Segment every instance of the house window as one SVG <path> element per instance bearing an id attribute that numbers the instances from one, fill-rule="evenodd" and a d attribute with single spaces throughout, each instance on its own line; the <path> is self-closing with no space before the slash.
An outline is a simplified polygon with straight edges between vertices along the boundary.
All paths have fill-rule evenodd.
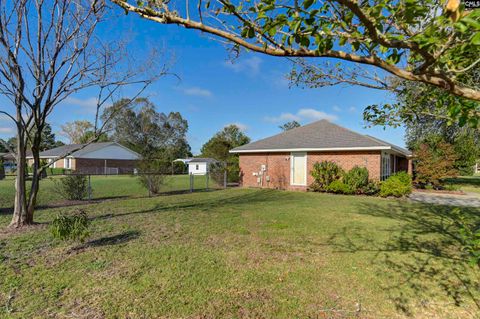
<path id="1" fill-rule="evenodd" d="M 48 159 L 48 164 L 49 162 L 50 167 L 55 168 L 56 166 L 56 162 L 53 158 L 49 158 L 51 159 Z"/>
<path id="2" fill-rule="evenodd" d="M 71 159 L 72 158 L 65 158 L 64 161 L 64 168 L 67 169 L 71 169 L 72 164 Z"/>
<path id="3" fill-rule="evenodd" d="M 197 168 L 195 168 L 198 172 L 199 168 L 199 165 L 197 163 L 195 167 Z"/>
<path id="4" fill-rule="evenodd" d="M 386 153 L 382 153 L 381 160 L 381 179 L 382 181 L 387 179 L 391 174 L 391 159 L 390 154 Z"/>
<path id="5" fill-rule="evenodd" d="M 291 153 L 291 185 L 306 186 L 307 176 L 307 153 Z"/>

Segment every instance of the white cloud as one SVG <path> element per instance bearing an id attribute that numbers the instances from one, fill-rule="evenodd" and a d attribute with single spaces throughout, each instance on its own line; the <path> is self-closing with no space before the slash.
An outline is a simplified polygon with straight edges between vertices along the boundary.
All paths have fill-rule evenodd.
<path id="1" fill-rule="evenodd" d="M 275 123 L 285 121 L 300 121 L 301 119 L 299 116 L 291 113 L 282 113 L 278 116 L 274 117 L 265 117 L 265 120 L 269 122 Z"/>
<path id="2" fill-rule="evenodd" d="M 184 94 L 193 96 L 208 97 L 212 97 L 213 95 L 214 94 L 210 91 L 209 90 L 197 87 L 192 87 L 188 88 L 185 88 L 182 90 Z"/>
<path id="3" fill-rule="evenodd" d="M 224 126 L 226 127 L 230 125 L 234 125 L 238 127 L 241 130 L 239 131 L 246 132 L 249 128 L 249 126 L 245 124 L 238 122 L 233 122 L 235 123 L 230 123 Z"/>
<path id="4" fill-rule="evenodd" d="M 348 111 L 351 113 L 355 113 L 357 110 L 354 106 L 350 106 L 352 107 L 349 107 Z"/>
<path id="5" fill-rule="evenodd" d="M 0 127 L 0 134 L 10 134 L 14 133 L 14 129 L 11 127 Z"/>
<path id="6" fill-rule="evenodd" d="M 310 108 L 303 108 L 298 110 L 298 112 L 294 114 L 292 113 L 282 113 L 278 116 L 274 117 L 265 117 L 265 120 L 269 122 L 276 123 L 290 121 L 296 121 L 300 122 L 304 121 L 309 122 L 324 119 L 331 121 L 335 121 L 338 117 L 336 115 L 327 113 L 322 111 Z"/>
<path id="7" fill-rule="evenodd" d="M 246 59 L 231 61 L 227 61 L 223 64 L 227 67 L 237 73 L 242 72 L 246 73 L 250 75 L 255 75 L 259 73 L 262 62 L 262 59 L 258 57 L 254 56 L 253 57 Z"/>
<path id="8" fill-rule="evenodd" d="M 339 106 L 335 105 L 333 107 L 333 111 L 337 112 L 341 112 L 342 110 Z"/>
<path id="9" fill-rule="evenodd" d="M 92 97 L 84 99 L 81 99 L 73 97 L 68 97 L 63 101 L 62 105 L 74 106 L 78 107 L 78 112 L 80 113 L 91 114 L 95 114 L 96 112 L 98 101 L 97 97 Z"/>

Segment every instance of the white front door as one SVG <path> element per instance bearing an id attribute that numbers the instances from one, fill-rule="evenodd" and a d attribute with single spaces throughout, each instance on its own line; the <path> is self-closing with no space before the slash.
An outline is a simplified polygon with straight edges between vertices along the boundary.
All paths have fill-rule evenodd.
<path id="1" fill-rule="evenodd" d="M 306 186 L 307 180 L 307 153 L 291 153 L 291 185 L 298 186 Z"/>

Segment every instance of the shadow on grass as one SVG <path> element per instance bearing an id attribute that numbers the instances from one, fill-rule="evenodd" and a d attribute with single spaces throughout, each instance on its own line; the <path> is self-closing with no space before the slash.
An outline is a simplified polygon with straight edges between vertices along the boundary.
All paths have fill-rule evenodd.
<path id="1" fill-rule="evenodd" d="M 187 194 L 191 194 L 190 190 L 174 190 L 162 192 L 158 194 L 150 196 L 146 195 L 141 196 L 135 195 L 108 196 L 95 198 L 91 200 L 63 200 L 57 201 L 44 205 L 37 205 L 36 210 L 41 210 L 66 207 L 88 205 L 100 203 L 105 201 L 116 200 L 123 200 L 145 198 L 149 198 L 165 196 L 169 196 Z M 0 207 L 0 215 L 9 215 L 13 214 L 13 206 L 11 207 Z M 209 188 L 209 189 L 204 188 L 194 190 L 194 193 L 199 193 L 217 191 L 222 189 Z"/>
<path id="2" fill-rule="evenodd" d="M 330 237 L 328 244 L 337 252 L 346 253 L 371 252 L 371 263 L 378 272 L 379 277 L 387 277 L 386 282 L 395 284 L 386 284 L 383 288 L 398 310 L 407 315 L 412 315 L 412 304 L 423 306 L 430 305 L 430 300 L 445 300 L 445 304 L 449 304 L 461 307 L 467 304 L 479 311 L 480 307 L 480 292 L 479 272 L 477 268 L 467 264 L 466 257 L 461 250 L 461 241 L 458 227 L 455 221 L 456 215 L 452 211 L 452 207 L 420 204 L 416 205 L 406 205 L 401 202 L 393 202 L 388 205 L 382 205 L 371 203 L 358 203 L 358 214 L 394 220 L 393 226 L 383 229 L 374 230 L 370 233 L 360 228 L 346 228 Z M 480 208 L 462 208 L 462 214 L 470 221 L 478 224 L 480 220 Z M 380 239 L 373 234 L 377 231 L 385 232 L 389 234 L 387 239 Z"/>
<path id="3" fill-rule="evenodd" d="M 139 237 L 141 233 L 138 231 L 127 231 L 116 235 L 105 237 L 86 242 L 84 245 L 86 247 L 95 247 L 110 246 L 122 244 L 138 238 Z"/>
<path id="4" fill-rule="evenodd" d="M 230 205 L 240 206 L 243 205 L 250 205 L 257 202 L 260 203 L 281 201 L 285 201 L 296 197 L 292 193 L 275 190 L 259 190 L 255 192 L 244 193 L 227 194 L 223 197 L 216 197 L 212 199 L 199 199 L 191 200 L 187 197 L 185 197 L 186 201 L 172 204 L 164 204 L 160 203 L 149 209 L 145 210 L 126 212 L 125 213 L 107 214 L 92 217 L 91 220 L 99 220 L 122 217 L 133 215 L 146 214 L 155 214 L 167 211 L 173 211 L 193 209 L 200 211 L 209 211 L 218 207 L 224 207 Z"/>
<path id="5" fill-rule="evenodd" d="M 445 182 L 453 184 L 459 184 L 464 186 L 468 186 L 479 187 L 480 189 L 480 176 L 469 176 L 463 177 L 459 176 L 461 177 L 443 179 Z"/>

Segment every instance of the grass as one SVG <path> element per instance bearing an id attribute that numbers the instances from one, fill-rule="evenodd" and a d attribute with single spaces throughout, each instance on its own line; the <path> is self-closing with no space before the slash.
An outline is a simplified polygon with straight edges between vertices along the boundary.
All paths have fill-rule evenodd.
<path id="1" fill-rule="evenodd" d="M 148 195 L 148 191 L 139 182 L 137 177 L 127 175 L 91 176 L 91 183 L 93 192 L 92 199 L 123 198 L 127 198 L 144 197 Z M 55 188 L 54 180 L 62 177 L 51 177 L 42 180 L 38 197 L 38 206 L 50 205 L 59 202 L 63 202 L 62 198 Z M 0 209 L 9 207 L 13 204 L 14 196 L 14 180 L 12 176 L 4 180 L 0 180 Z M 185 190 L 189 190 L 190 184 L 188 175 L 167 176 L 164 192 L 172 192 Z M 195 176 L 194 181 L 194 190 L 204 190 L 206 187 L 206 176 Z M 214 182 L 210 179 L 209 187 L 216 187 Z"/>
<path id="2" fill-rule="evenodd" d="M 406 201 L 325 194 L 246 189 L 229 189 L 209 192 L 107 201 L 84 206 L 92 221 L 92 236 L 86 244 L 65 243 L 52 240 L 47 225 L 62 208 L 38 210 L 36 218 L 40 225 L 29 230 L 14 233 L 0 232 L 0 317 L 11 318 L 356 318 L 474 318 L 480 310 L 480 271 L 464 262 L 450 208 L 429 205 L 415 204 Z M 463 215 L 478 222 L 480 209 L 463 209 Z M 8 224 L 10 216 L 4 212 L 0 217 L 0 229 Z"/>
<path id="3" fill-rule="evenodd" d="M 461 190 L 467 192 L 471 192 L 480 194 L 480 175 L 476 175 L 472 176 L 461 176 L 456 178 L 452 178 L 446 179 L 446 182 L 454 186 L 454 187 L 458 187 Z"/>

